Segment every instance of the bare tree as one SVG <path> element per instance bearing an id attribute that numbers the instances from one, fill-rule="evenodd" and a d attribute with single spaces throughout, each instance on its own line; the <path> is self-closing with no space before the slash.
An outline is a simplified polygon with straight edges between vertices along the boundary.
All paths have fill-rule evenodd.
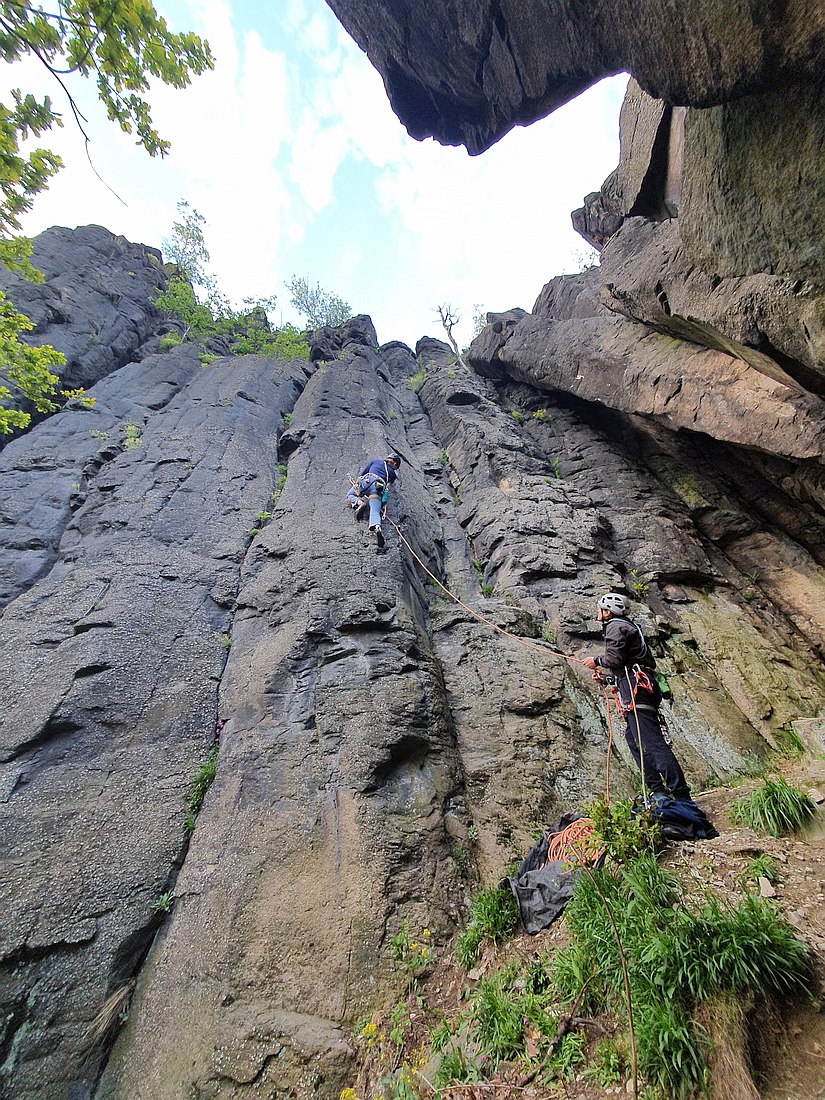
<path id="1" fill-rule="evenodd" d="M 458 360 L 462 359 L 461 354 L 456 341 L 452 333 L 454 327 L 461 321 L 461 314 L 450 303 L 444 303 L 435 308 L 447 336 L 448 341 Z"/>

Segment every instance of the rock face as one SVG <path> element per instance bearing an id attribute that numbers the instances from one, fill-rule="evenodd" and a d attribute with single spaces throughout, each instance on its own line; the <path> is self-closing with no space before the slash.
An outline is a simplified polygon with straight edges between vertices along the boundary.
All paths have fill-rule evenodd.
<path id="1" fill-rule="evenodd" d="M 65 355 L 67 364 L 57 372 L 66 388 L 89 387 L 116 369 L 136 360 L 138 350 L 156 330 L 159 318 L 150 301 L 166 284 L 159 250 L 133 244 L 97 225 L 77 229 L 51 228 L 35 239 L 30 262 L 45 276 L 42 284 L 31 283 L 4 269 L 0 270 L 0 288 L 35 324 L 31 342 L 37 345 L 49 344 Z"/>
<path id="2" fill-rule="evenodd" d="M 166 1100 L 274 1095 L 329 1100 L 354 1080 L 353 1024 L 399 994 L 390 940 L 406 920 L 443 950 L 463 919 L 468 892 L 532 843 L 533 828 L 603 790 L 608 733 L 602 699 L 571 657 L 598 641 L 593 601 L 607 587 L 627 590 L 674 692 L 664 714 L 692 784 L 744 768 L 765 754 L 791 719 L 822 716 L 824 704 L 825 547 L 818 406 L 805 386 L 653 328 L 654 301 L 639 294 L 638 318 L 605 310 L 594 272 L 548 283 L 534 312 L 494 315 L 472 352 L 473 372 L 437 340 L 379 345 L 369 317 L 315 335 L 310 360 L 282 363 L 249 356 L 200 365 L 196 350 L 185 346 L 115 368 L 92 387 L 94 409 L 61 411 L 8 445 L 0 457 L 1 676 L 6 700 L 0 730 L 0 880 L 5 918 L 0 934 L 0 1095 L 19 1100 Z M 351 473 L 392 446 L 406 459 L 390 499 L 386 549 L 379 553 L 343 501 Z M 617 350 L 629 331 L 659 365 L 661 380 Z M 630 791 L 633 771 L 621 743 L 610 767 L 613 793 Z M 217 772 L 198 814 L 190 799 L 194 782 L 211 759 Z M 635 231 L 633 218 L 615 235 L 616 286 L 622 266 L 618 239 Z M 418 393 L 407 381 L 426 369 Z"/>
<path id="3" fill-rule="evenodd" d="M 753 5 L 734 0 L 616 2 L 604 0 L 570 3 L 554 0 L 433 0 L 423 8 L 410 0 L 328 0 L 330 7 L 382 75 L 391 106 L 414 138 L 432 137 L 444 144 L 464 144 L 470 153 L 481 153 L 515 125 L 525 125 L 547 114 L 605 76 L 628 71 L 648 95 L 674 105 L 708 107 L 794 81 L 820 78 L 825 44 L 825 14 L 818 0 L 794 0 L 784 5 Z"/>

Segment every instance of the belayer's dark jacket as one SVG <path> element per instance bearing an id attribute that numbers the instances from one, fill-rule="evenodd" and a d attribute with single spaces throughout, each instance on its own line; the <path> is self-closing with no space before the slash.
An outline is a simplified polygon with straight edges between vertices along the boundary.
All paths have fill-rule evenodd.
<path id="1" fill-rule="evenodd" d="M 595 658 L 596 666 L 618 672 L 625 668 L 631 668 L 638 663 L 642 668 L 651 670 L 655 668 L 656 662 L 640 628 L 633 621 L 621 616 L 613 615 L 603 626 L 603 634 L 605 647 L 604 654 Z"/>

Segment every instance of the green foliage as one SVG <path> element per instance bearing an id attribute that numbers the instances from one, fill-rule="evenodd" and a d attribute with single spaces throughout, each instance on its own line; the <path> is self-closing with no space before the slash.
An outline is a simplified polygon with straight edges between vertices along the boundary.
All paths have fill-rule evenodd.
<path id="1" fill-rule="evenodd" d="M 277 468 L 278 476 L 275 483 L 273 492 L 270 499 L 274 504 L 278 501 L 284 489 L 287 477 L 287 466 L 282 463 L 278 463 Z"/>
<path id="2" fill-rule="evenodd" d="M 479 1051 L 495 1063 L 516 1058 L 522 1053 L 525 1044 L 524 1027 L 524 1017 L 519 997 L 513 996 L 505 975 L 496 974 L 481 980 L 472 998 L 470 1013 L 474 1025 Z"/>
<path id="3" fill-rule="evenodd" d="M 229 634 L 223 633 L 215 632 L 214 636 L 227 651 L 231 648 L 231 639 Z"/>
<path id="4" fill-rule="evenodd" d="M 622 1015 L 625 1011 L 624 982 L 619 953 L 605 903 L 609 905 L 625 955 L 631 989 L 640 1072 L 668 1097 L 689 1097 L 705 1079 L 705 1036 L 692 1020 L 694 1006 L 723 992 L 739 996 L 800 993 L 808 989 L 811 973 L 807 950 L 774 905 L 750 894 L 736 905 L 726 904 L 709 894 L 693 905 L 688 905 L 675 878 L 660 868 L 653 853 L 643 853 L 624 866 L 603 868 L 580 876 L 564 917 L 572 943 L 556 956 L 552 973 L 554 984 L 565 999 L 573 999 L 587 982 L 587 1002 L 590 1008 L 604 1008 Z"/>
<path id="5" fill-rule="evenodd" d="M 268 521 L 271 518 L 272 514 L 270 511 L 263 510 L 258 512 L 256 517 L 259 521 L 264 522 Z"/>
<path id="6" fill-rule="evenodd" d="M 162 351 L 168 351 L 182 343 L 181 337 L 178 332 L 173 330 L 163 335 L 159 338 L 159 346 Z"/>
<path id="7" fill-rule="evenodd" d="M 442 466 L 447 466 L 449 463 L 449 457 L 446 449 L 442 449 L 440 453 L 440 462 Z"/>
<path id="8" fill-rule="evenodd" d="M 543 408 L 539 408 L 541 409 L 534 410 L 532 414 L 533 419 L 541 422 L 545 421 L 547 417 L 547 411 Z"/>
<path id="9" fill-rule="evenodd" d="M 490 583 L 486 583 L 481 585 L 482 594 L 485 598 L 489 598 L 493 595 L 494 589 L 494 584 Z"/>
<path id="10" fill-rule="evenodd" d="M 583 1074 L 585 1078 L 596 1083 L 603 1088 L 608 1088 L 620 1082 L 626 1071 L 626 1062 L 621 1052 L 612 1039 L 602 1039 L 596 1044 L 591 1053 L 588 1062 Z"/>
<path id="11" fill-rule="evenodd" d="M 424 928 L 419 936 L 415 937 L 411 934 L 408 919 L 405 918 L 399 932 L 389 939 L 393 957 L 406 977 L 408 984 L 412 985 L 420 973 L 430 965 L 434 958 L 434 949 L 431 943 L 431 934 L 429 928 Z"/>
<path id="12" fill-rule="evenodd" d="M 473 966 L 477 958 L 480 945 L 485 940 L 497 945 L 510 939 L 519 920 L 518 907 L 510 889 L 496 884 L 481 891 L 472 900 L 468 925 L 458 938 L 456 946 L 456 954 L 460 965 L 466 970 Z"/>
<path id="13" fill-rule="evenodd" d="M 636 596 L 642 599 L 647 597 L 649 590 L 649 586 L 645 577 L 636 569 L 631 569 L 630 576 L 629 586 Z"/>
<path id="14" fill-rule="evenodd" d="M 184 199 L 177 202 L 180 219 L 174 222 L 171 237 L 163 239 L 163 251 L 167 261 L 176 265 L 180 272 L 180 278 L 192 284 L 203 286 L 208 289 L 214 287 L 214 280 L 207 270 L 210 256 L 205 243 L 203 228 L 206 224 L 205 218 Z"/>
<path id="15" fill-rule="evenodd" d="M 205 368 L 209 366 L 217 360 L 220 356 L 206 352 L 202 352 L 199 356 L 199 361 L 202 367 Z"/>
<path id="16" fill-rule="evenodd" d="M 406 1000 L 402 999 L 397 1002 L 390 1013 L 390 1022 L 389 1039 L 397 1046 L 402 1046 L 404 1042 L 409 1018 L 409 1008 Z"/>
<path id="17" fill-rule="evenodd" d="M 125 450 L 130 451 L 135 449 L 142 444 L 142 435 L 140 426 L 130 422 L 123 427 L 123 445 Z"/>
<path id="18" fill-rule="evenodd" d="M 548 624 L 550 623 L 544 623 L 541 630 L 541 639 L 554 647 L 557 643 L 557 631 Z"/>
<path id="19" fill-rule="evenodd" d="M 614 800 L 608 804 L 603 797 L 588 804 L 585 809 L 585 814 L 593 822 L 594 834 L 589 849 L 603 849 L 615 862 L 626 863 L 645 853 L 652 852 L 658 844 L 660 839 L 658 826 L 648 810 L 633 816 L 630 800 Z"/>
<path id="20" fill-rule="evenodd" d="M 89 434 L 93 438 L 99 440 L 105 440 L 109 438 L 109 433 L 105 431 L 97 429 L 91 429 Z"/>
<path id="21" fill-rule="evenodd" d="M 465 1054 L 460 1048 L 454 1047 L 444 1053 L 434 1075 L 433 1084 L 436 1089 L 443 1088 L 452 1084 L 462 1084 L 481 1080 L 481 1075 L 474 1061 Z"/>
<path id="22" fill-rule="evenodd" d="M 49 368 L 65 364 L 64 356 L 48 345 L 37 347 L 30 346 L 19 339 L 20 334 L 32 331 L 35 324 L 25 315 L 18 312 L 0 291 L 0 402 L 13 397 L 15 392 L 32 403 L 37 411 L 43 413 L 55 411 L 60 405 L 52 399 L 56 395 L 59 379 Z M 32 419 L 29 413 L 0 406 L 0 435 L 27 427 Z"/>
<path id="23" fill-rule="evenodd" d="M 289 412 L 282 414 L 282 418 L 284 426 L 288 428 L 291 424 L 293 420 L 294 414 Z"/>
<path id="24" fill-rule="evenodd" d="M 558 1077 L 569 1080 L 575 1075 L 576 1070 L 586 1058 L 586 1036 L 580 1032 L 569 1032 L 561 1038 L 555 1051 L 547 1061 L 547 1067 L 551 1073 Z"/>
<path id="25" fill-rule="evenodd" d="M 3 4 L 0 26 L 0 51 L 6 64 L 35 57 L 66 91 L 63 77 L 70 72 L 95 77 L 98 94 L 109 115 L 125 132 L 137 132 L 138 141 L 151 155 L 164 154 L 170 147 L 153 128 L 147 103 L 142 97 L 153 77 L 180 89 L 188 84 L 192 75 L 213 67 L 208 45 L 190 33 L 173 35 L 148 0 L 136 5 L 129 0 L 114 0 L 105 8 L 93 0 L 64 0 L 56 13 L 11 2 Z M 31 281 L 42 282 L 42 275 L 30 264 L 31 241 L 18 236 L 20 220 L 63 163 L 57 155 L 39 146 L 24 156 L 20 145 L 63 123 L 48 97 L 41 100 L 13 88 L 9 101 L 0 105 L 0 262 Z M 63 356 L 48 346 L 29 348 L 19 337 L 32 329 L 31 323 L 0 294 L 0 402 L 13 395 L 9 388 L 16 389 L 42 413 L 55 411 L 56 378 L 49 368 L 64 363 Z M 30 423 L 30 414 L 0 407 L 0 434 L 24 428 Z M 85 136 L 75 101 L 69 96 L 75 120 Z"/>
<path id="26" fill-rule="evenodd" d="M 795 729 L 792 724 L 787 724 L 776 734 L 776 738 L 778 747 L 777 752 L 781 756 L 794 759 L 804 754 L 807 750 L 805 744 Z"/>
<path id="27" fill-rule="evenodd" d="M 285 361 L 290 361 L 294 359 L 309 359 L 310 349 L 303 333 L 290 324 L 285 324 L 278 329 L 272 342 L 265 354 L 272 358 Z"/>
<path id="28" fill-rule="evenodd" d="M 816 805 L 808 795 L 789 783 L 781 776 L 765 778 L 762 785 L 749 794 L 734 802 L 731 808 L 731 820 L 773 837 L 778 837 L 794 833 L 816 814 Z"/>
<path id="29" fill-rule="evenodd" d="M 481 304 L 476 303 L 473 307 L 472 322 L 472 340 L 479 336 L 486 326 L 487 322 L 487 317 L 486 312 Z"/>
<path id="30" fill-rule="evenodd" d="M 425 365 L 420 363 L 417 371 L 412 375 L 408 377 L 407 382 L 410 388 L 415 392 L 419 390 L 423 384 L 427 376 L 427 369 Z"/>
<path id="31" fill-rule="evenodd" d="M 92 77 L 110 120 L 115 121 L 125 133 L 136 133 L 138 142 L 152 155 L 164 155 L 170 148 L 153 127 L 147 102 L 142 98 L 153 77 L 176 88 L 187 87 L 192 77 L 214 66 L 208 45 L 192 33 L 173 34 L 148 0 L 138 4 L 123 0 L 114 0 L 104 8 L 94 0 L 62 0 L 58 15 L 16 4 L 4 3 L 0 42 L 5 62 L 15 62 L 33 53 L 62 86 L 62 76 L 70 72 Z M 36 137 L 60 122 L 47 97 L 42 103 L 14 91 L 14 108 L 3 105 L 0 115 L 0 140 L 10 171 L 3 176 L 0 226 L 17 228 L 17 217 L 31 206 L 27 199 L 42 188 L 59 165 L 52 155 L 37 149 L 25 163 L 18 155 L 18 141 L 31 133 Z"/>
<path id="32" fill-rule="evenodd" d="M 350 305 L 335 294 L 323 290 L 317 282 L 313 288 L 307 278 L 294 275 L 286 285 L 290 293 L 290 301 L 293 306 L 307 321 L 308 326 L 314 329 L 324 326 L 340 326 L 353 317 Z"/>
<path id="33" fill-rule="evenodd" d="M 221 326 L 214 316 L 209 306 L 198 301 L 192 284 L 183 278 L 172 278 L 165 291 L 158 293 L 152 303 L 162 312 L 184 324 L 183 334 L 178 335 L 177 342 L 173 342 L 168 346 L 172 347 L 187 340 L 201 344 L 221 333 Z M 170 333 L 161 338 L 161 346 L 173 334 Z"/>
<path id="34" fill-rule="evenodd" d="M 747 886 L 757 885 L 759 878 L 764 878 L 772 885 L 776 885 L 780 880 L 776 860 L 766 853 L 762 853 L 753 858 L 737 877 L 739 882 Z"/>
<path id="35" fill-rule="evenodd" d="M 512 418 L 519 424 L 523 424 L 525 421 L 525 416 L 521 411 L 517 410 L 512 410 L 511 413 Z"/>
<path id="36" fill-rule="evenodd" d="M 387 1100 L 419 1100 L 419 1092 L 415 1085 L 416 1075 L 412 1068 L 404 1063 L 401 1067 L 382 1078 L 380 1083 L 384 1090 L 383 1097 Z"/>
<path id="37" fill-rule="evenodd" d="M 153 913 L 162 913 L 167 914 L 172 910 L 174 903 L 174 891 L 171 889 L 160 894 L 153 902 L 151 908 Z"/>
<path id="38" fill-rule="evenodd" d="M 212 749 L 208 758 L 197 770 L 191 784 L 187 803 L 188 811 L 185 828 L 190 834 L 194 829 L 196 817 L 200 811 L 206 794 L 213 782 L 217 771 L 218 751 L 217 743 Z"/>
<path id="39" fill-rule="evenodd" d="M 553 478 L 557 479 L 561 479 L 560 459 L 556 456 L 551 456 L 548 461 Z"/>
<path id="40" fill-rule="evenodd" d="M 182 219 L 174 223 L 172 237 L 164 242 L 165 253 L 178 265 L 179 273 L 170 280 L 166 290 L 157 294 L 153 302 L 157 308 L 183 325 L 182 336 L 170 333 L 161 338 L 161 346 L 165 351 L 181 342 L 188 341 L 204 346 L 211 340 L 220 337 L 228 339 L 232 355 L 255 354 L 279 360 L 309 359 L 309 346 L 303 335 L 293 325 L 285 325 L 273 332 L 267 316 L 275 307 L 276 297 L 245 299 L 243 311 L 234 310 L 228 300 L 218 289 L 216 281 L 206 268 L 209 258 L 203 235 L 205 218 L 182 199 L 178 204 Z M 195 286 L 203 287 L 206 292 L 205 301 L 200 300 L 195 291 Z"/>

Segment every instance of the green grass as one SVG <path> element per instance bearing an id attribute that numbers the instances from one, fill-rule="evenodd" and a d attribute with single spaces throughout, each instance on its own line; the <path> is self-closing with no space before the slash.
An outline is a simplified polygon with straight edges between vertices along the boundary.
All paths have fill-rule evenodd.
<path id="1" fill-rule="evenodd" d="M 465 970 L 472 967 L 477 959 L 479 947 L 484 940 L 497 945 L 507 941 L 511 938 L 519 919 L 518 907 L 510 889 L 495 885 L 479 892 L 472 901 L 468 926 L 458 939 L 456 947 L 457 960 Z"/>
<path id="2" fill-rule="evenodd" d="M 412 375 L 407 378 L 407 383 L 414 393 L 419 391 L 427 376 L 427 371 L 426 366 L 420 365 L 418 370 Z"/>
<path id="3" fill-rule="evenodd" d="M 434 1076 L 433 1083 L 436 1089 L 444 1088 L 452 1084 L 463 1084 L 480 1080 L 479 1071 L 473 1060 L 468 1057 L 460 1048 L 452 1048 L 443 1054 Z"/>
<path id="4" fill-rule="evenodd" d="M 749 794 L 735 801 L 731 808 L 731 820 L 736 824 L 741 824 L 776 838 L 796 832 L 816 814 L 816 805 L 808 795 L 789 783 L 782 776 L 766 777 L 761 786 Z"/>
<path id="5" fill-rule="evenodd" d="M 721 993 L 760 996 L 806 994 L 812 977 L 808 951 L 774 904 L 750 894 L 734 906 L 708 894 L 699 903 L 688 906 L 677 880 L 659 866 L 653 853 L 645 853 L 621 868 L 606 866 L 580 878 L 564 917 L 573 942 L 555 956 L 551 977 L 562 999 L 572 1003 L 587 982 L 587 995 L 581 1003 L 585 1011 L 610 1011 L 622 1017 L 626 1012 L 623 971 L 605 900 L 614 918 L 626 962 L 631 991 L 640 1074 L 669 1097 L 690 1097 L 701 1087 L 705 1076 L 706 1035 L 693 1019 L 695 1006 Z"/>
<path id="6" fill-rule="evenodd" d="M 746 886 L 758 884 L 759 877 L 765 878 L 772 885 L 776 885 L 780 880 L 776 860 L 765 852 L 750 860 L 748 864 L 737 876 L 740 883 Z"/>

